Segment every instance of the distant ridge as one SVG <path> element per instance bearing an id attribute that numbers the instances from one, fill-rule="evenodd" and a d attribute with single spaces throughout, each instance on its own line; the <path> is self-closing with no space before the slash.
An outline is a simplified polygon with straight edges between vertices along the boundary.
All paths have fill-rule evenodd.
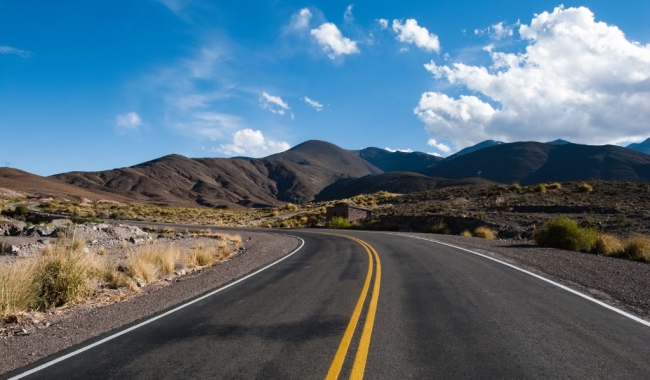
<path id="1" fill-rule="evenodd" d="M 443 158 L 425 153 L 419 152 L 391 152 L 384 149 L 374 147 L 370 147 L 352 152 L 385 172 L 391 172 L 400 171 L 420 173 L 424 172 L 427 168 L 443 160 Z"/>
<path id="2" fill-rule="evenodd" d="M 504 144 L 504 143 L 500 141 L 490 140 L 486 140 L 475 145 L 468 147 L 465 148 L 448 157 L 447 158 L 447 159 L 451 159 L 456 157 L 470 153 L 492 146 L 497 145 Z"/>
<path id="3" fill-rule="evenodd" d="M 546 142 L 546 144 L 551 145 L 563 145 L 570 144 L 570 142 L 562 139 L 558 139 L 548 142 Z"/>
<path id="4" fill-rule="evenodd" d="M 518 182 L 523 185 L 554 181 L 570 181 L 596 179 L 641 182 L 650 182 L 650 156 L 630 149 L 611 145 L 597 146 L 574 144 L 555 145 L 533 142 L 518 142 L 491 146 L 450 160 L 446 160 L 428 170 L 426 174 L 433 177 L 452 178 L 464 178 L 474 176 L 481 170 L 481 177 L 497 182 L 508 184 Z"/>
<path id="5" fill-rule="evenodd" d="M 633 143 L 628 145 L 627 148 L 644 153 L 649 154 L 650 154 L 650 138 L 649 138 L 644 141 L 640 143 Z"/>

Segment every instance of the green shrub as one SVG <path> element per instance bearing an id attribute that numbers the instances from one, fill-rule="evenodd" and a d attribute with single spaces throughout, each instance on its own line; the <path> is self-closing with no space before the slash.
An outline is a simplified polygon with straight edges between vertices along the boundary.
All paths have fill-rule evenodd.
<path id="1" fill-rule="evenodd" d="M 513 191 L 517 191 L 521 190 L 521 185 L 519 183 L 515 182 L 510 186 L 509 190 Z"/>
<path id="2" fill-rule="evenodd" d="M 599 234 L 595 229 L 579 227 L 575 221 L 565 216 L 561 216 L 551 219 L 533 236 L 538 245 L 543 246 L 576 251 L 590 251 L 598 238 Z"/>
<path id="3" fill-rule="evenodd" d="M 348 219 L 343 217 L 333 217 L 329 223 L 328 225 L 330 229 L 331 228 L 337 229 L 344 228 L 348 228 L 350 227 L 350 223 Z"/>
<path id="4" fill-rule="evenodd" d="M 543 184 L 537 184 L 533 189 L 533 191 L 538 193 L 545 194 L 546 192 L 546 186 Z"/>

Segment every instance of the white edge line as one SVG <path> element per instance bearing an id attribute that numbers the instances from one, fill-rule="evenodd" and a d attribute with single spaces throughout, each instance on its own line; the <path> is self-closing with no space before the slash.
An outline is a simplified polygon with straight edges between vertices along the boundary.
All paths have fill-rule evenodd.
<path id="1" fill-rule="evenodd" d="M 499 263 L 527 274 L 551 284 L 590 301 L 613 311 L 617 313 L 644 325 L 650 327 L 650 322 L 644 320 L 638 317 L 598 300 L 566 286 L 541 276 L 503 261 L 494 258 L 468 249 L 431 239 L 398 233 L 392 233 L 390 234 L 428 241 L 465 251 L 488 259 Z"/>
<path id="2" fill-rule="evenodd" d="M 292 252 L 272 263 L 229 284 L 215 290 L 200 297 L 179 306 L 171 310 L 126 329 L 77 350 L 27 371 L 10 378 L 8 380 L 20 379 L 30 375 L 81 353 L 141 327 L 157 320 L 211 296 L 239 283 L 275 265 L 288 258 L 297 252 L 303 247 L 305 243 L 303 239 L 296 236 L 284 234 L 277 234 L 295 238 L 301 241 L 301 245 Z"/>

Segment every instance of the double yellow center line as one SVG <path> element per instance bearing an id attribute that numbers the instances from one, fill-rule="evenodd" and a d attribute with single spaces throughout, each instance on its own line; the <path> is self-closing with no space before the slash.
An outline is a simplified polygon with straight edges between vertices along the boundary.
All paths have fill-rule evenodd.
<path id="1" fill-rule="evenodd" d="M 327 374 L 326 380 L 334 380 L 338 378 L 342 368 L 357 325 L 371 285 L 373 273 L 373 258 L 376 263 L 376 267 L 374 284 L 370 301 L 367 311 L 365 322 L 350 377 L 350 379 L 362 379 L 364 374 L 377 307 L 379 295 L 381 278 L 381 266 L 379 257 L 374 248 L 364 241 L 354 237 L 343 235 L 336 235 L 348 238 L 357 242 L 365 248 L 369 258 L 368 271 L 364 285 L 350 320 Z"/>

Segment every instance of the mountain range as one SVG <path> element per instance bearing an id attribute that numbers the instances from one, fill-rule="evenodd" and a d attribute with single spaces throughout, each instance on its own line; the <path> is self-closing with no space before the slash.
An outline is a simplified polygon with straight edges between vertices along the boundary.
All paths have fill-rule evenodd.
<path id="1" fill-rule="evenodd" d="M 178 155 L 169 155 L 130 167 L 96 172 L 70 172 L 47 177 L 40 177 L 11 169 L 0 173 L 0 188 L 30 190 L 40 189 L 39 194 L 61 195 L 142 203 L 229 208 L 278 206 L 287 202 L 303 203 L 308 201 L 340 199 L 382 190 L 399 193 L 405 193 L 444 187 L 490 182 L 509 184 L 517 181 L 523 185 L 546 182 L 597 179 L 644 182 L 650 182 L 650 155 L 639 151 L 650 144 L 650 139 L 629 148 L 610 145 L 598 146 L 574 144 L 561 140 L 546 143 L 530 142 L 505 143 L 489 140 L 463 150 L 447 158 L 443 158 L 420 152 L 394 152 L 372 147 L 355 151 L 349 151 L 324 141 L 310 140 L 281 153 L 258 159 L 242 157 L 234 158 L 189 158 Z"/>

